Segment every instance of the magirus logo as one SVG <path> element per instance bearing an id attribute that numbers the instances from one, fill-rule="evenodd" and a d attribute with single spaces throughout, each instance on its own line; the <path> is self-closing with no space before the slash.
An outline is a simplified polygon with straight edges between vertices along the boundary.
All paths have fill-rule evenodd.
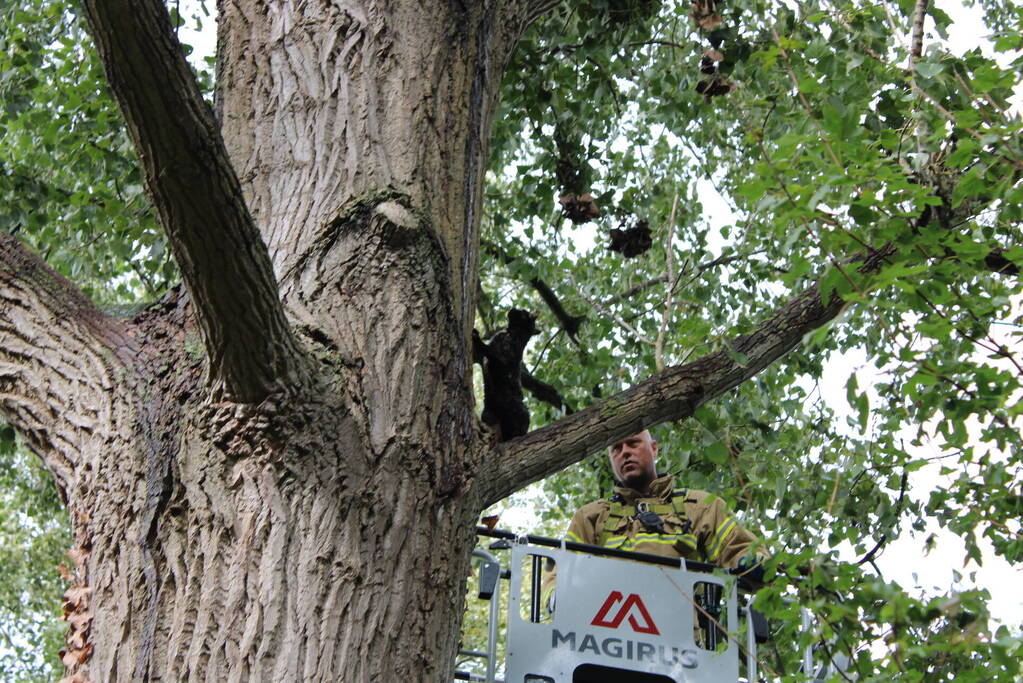
<path id="1" fill-rule="evenodd" d="M 625 598 L 620 591 L 614 590 L 608 596 L 591 622 L 591 625 L 617 629 L 627 616 L 630 625 L 635 632 L 654 635 L 660 635 L 660 631 L 658 630 L 641 598 L 636 594 L 630 594 Z M 621 603 L 613 617 L 609 618 L 609 614 Z"/>

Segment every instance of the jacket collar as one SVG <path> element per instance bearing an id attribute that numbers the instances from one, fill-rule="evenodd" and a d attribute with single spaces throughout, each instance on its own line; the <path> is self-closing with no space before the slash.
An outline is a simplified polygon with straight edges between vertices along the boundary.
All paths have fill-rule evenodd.
<path id="1" fill-rule="evenodd" d="M 621 496 L 627 504 L 634 504 L 639 501 L 652 499 L 665 500 L 669 500 L 674 489 L 674 477 L 671 475 L 661 475 L 652 482 L 649 487 L 649 494 L 643 495 L 634 489 L 619 485 L 615 485 L 614 492 Z"/>

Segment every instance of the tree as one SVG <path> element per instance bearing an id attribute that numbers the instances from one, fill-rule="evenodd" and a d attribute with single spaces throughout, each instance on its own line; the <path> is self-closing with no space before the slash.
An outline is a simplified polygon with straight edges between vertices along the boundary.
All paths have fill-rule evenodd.
<path id="1" fill-rule="evenodd" d="M 794 10 L 758 2 L 673 4 L 636 0 L 559 4 L 543 0 L 493 0 L 483 3 L 223 3 L 219 9 L 215 98 L 210 107 L 162 2 L 82 1 L 95 49 L 78 40 L 82 19 L 41 0 L 8 8 L 5 130 L 4 194 L 12 198 L 0 242 L 0 413 L 51 471 L 72 519 L 74 582 L 67 595 L 69 677 L 87 679 L 444 680 L 454 657 L 475 519 L 488 506 L 646 425 L 695 416 L 712 438 L 677 427 L 682 453 L 706 453 L 702 476 L 730 477 L 751 511 L 817 512 L 833 536 L 863 545 L 929 513 L 983 531 L 1004 556 L 1019 559 L 1017 472 L 1019 365 L 1004 371 L 973 359 L 977 345 L 1014 364 L 1014 351 L 989 339 L 989 324 L 1008 315 L 1021 262 L 1019 121 L 1006 102 L 1020 74 L 976 52 L 960 57 L 923 48 L 925 17 L 943 31 L 949 18 L 924 2 L 892 13 L 870 4 L 820 2 Z M 476 418 L 470 340 L 477 321 L 487 337 L 499 327 L 496 311 L 522 302 L 565 331 L 532 357 L 546 362 L 522 383 L 576 410 L 520 437 L 502 442 Z M 860 345 L 886 370 L 891 407 L 876 414 L 877 451 L 800 408 L 799 377 L 819 377 L 826 352 Z M 896 446 L 896 428 L 907 422 L 938 433 L 960 460 L 960 481 L 924 504 L 904 499 L 905 473 L 917 465 Z M 981 656 L 1010 671 L 1015 641 L 977 631 L 937 663 L 931 641 L 875 664 L 882 669 L 967 670 Z M 858 589 L 862 605 L 876 614 L 900 592 L 852 567 L 811 564 L 812 587 Z M 693 193 L 702 174 L 735 201 L 739 224 L 718 231 L 701 220 Z M 949 639 L 952 610 L 908 609 L 886 618 L 899 645 L 928 629 Z M 563 217 L 582 223 L 603 212 L 618 251 L 573 254 Z M 1012 9 L 992 4 L 988 17 L 1002 51 L 1021 47 Z M 777 440 L 763 459 L 751 451 L 770 437 L 813 448 L 834 436 L 840 447 L 809 459 L 783 455 Z M 104 310 L 96 304 L 131 300 L 139 289 L 160 299 L 132 312 Z M 121 109 L 138 165 L 104 102 L 107 85 Z M 835 482 L 801 501 L 774 494 L 823 481 Z M 868 394 L 851 386 L 864 427 L 871 418 Z M 982 452 L 967 444 L 966 417 L 976 415 Z M 852 609 L 832 614 L 835 629 L 856 619 Z M 793 569 L 823 548 L 809 543 Z"/>
<path id="2" fill-rule="evenodd" d="M 56 571 L 40 571 L 43 567 L 52 568 L 71 543 L 66 517 L 53 489 L 52 479 L 35 456 L 13 448 L 13 431 L 9 427 L 0 432 L 0 457 L 2 484 L 0 495 L 0 574 L 3 578 L 0 597 L 0 678 L 17 683 L 54 681 L 55 666 L 60 665 L 57 653 L 61 646 L 65 630 L 59 620 L 60 604 L 53 598 L 63 592 L 64 586 Z"/>

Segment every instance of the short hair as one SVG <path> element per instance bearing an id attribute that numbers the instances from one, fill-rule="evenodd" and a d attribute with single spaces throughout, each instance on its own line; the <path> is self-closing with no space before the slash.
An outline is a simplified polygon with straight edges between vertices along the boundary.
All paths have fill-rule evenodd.
<path id="1" fill-rule="evenodd" d="M 641 434 L 647 433 L 649 440 L 653 443 L 657 442 L 653 435 L 648 428 L 644 428 L 644 429 L 640 431 L 613 442 L 606 447 L 607 454 L 610 456 L 612 447 L 617 443 Z"/>

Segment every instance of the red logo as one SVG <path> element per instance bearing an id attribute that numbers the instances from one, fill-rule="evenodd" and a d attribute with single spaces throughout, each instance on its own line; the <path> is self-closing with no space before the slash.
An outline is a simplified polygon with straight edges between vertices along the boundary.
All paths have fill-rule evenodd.
<path id="1" fill-rule="evenodd" d="M 612 618 L 608 620 L 608 614 L 623 598 L 623 594 L 616 590 L 611 592 L 592 621 L 591 625 L 613 628 L 618 628 L 622 621 L 628 616 L 629 622 L 635 632 L 660 635 L 659 631 L 653 621 L 645 605 L 637 594 L 630 594 Z M 643 621 L 638 622 L 632 608 L 634 607 Z"/>

